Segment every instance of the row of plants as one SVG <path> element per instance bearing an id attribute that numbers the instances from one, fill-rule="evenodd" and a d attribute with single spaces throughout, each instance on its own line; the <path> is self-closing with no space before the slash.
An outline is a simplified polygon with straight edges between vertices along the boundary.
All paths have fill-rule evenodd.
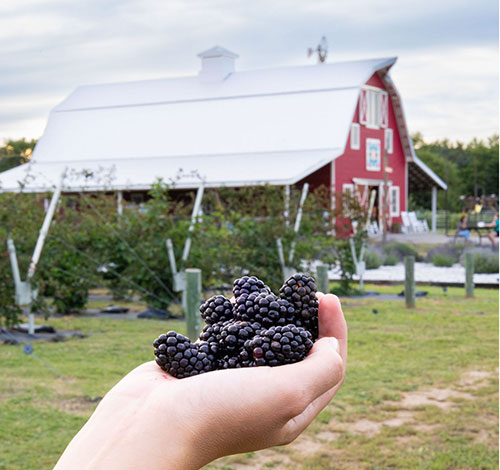
<path id="1" fill-rule="evenodd" d="M 117 214 L 115 193 L 63 195 L 53 220 L 33 282 L 39 293 L 34 310 L 48 314 L 54 311 L 64 314 L 80 310 L 87 304 L 89 288 L 98 287 L 109 288 L 117 299 L 136 294 L 150 306 L 164 308 L 179 298 L 173 291 L 173 275 L 170 268 L 166 243 L 167 238 L 172 239 L 178 270 L 195 266 L 202 270 L 204 289 L 230 285 L 233 279 L 249 272 L 262 278 L 275 290 L 281 285 L 283 277 L 276 241 L 280 237 L 287 257 L 293 242 L 296 248 L 292 266 L 303 270 L 298 260 L 310 263 L 318 259 L 330 265 L 342 265 L 342 283 L 349 284 L 355 271 L 346 237 L 350 232 L 351 220 L 364 220 L 363 209 L 347 195 L 337 206 L 341 208 L 333 214 L 328 211 L 331 201 L 327 190 L 320 187 L 308 196 L 305 203 L 300 231 L 297 235 L 293 229 L 300 197 L 300 188 L 291 191 L 287 221 L 284 215 L 284 193 L 282 188 L 276 187 L 206 189 L 203 200 L 203 215 L 199 217 L 192 233 L 191 251 L 186 263 L 179 262 L 190 225 L 194 194 L 176 192 L 160 181 L 150 191 L 148 199 L 140 208 L 125 208 L 122 215 Z M 14 288 L 6 242 L 9 237 L 15 241 L 21 273 L 26 273 L 44 216 L 44 195 L 0 193 L 0 244 L 4 247 L 0 261 L 0 323 L 9 325 L 17 323 L 19 311 L 14 302 Z M 361 231 L 355 238 L 358 248 L 366 235 Z M 337 237 L 333 236 L 335 223 Z"/>

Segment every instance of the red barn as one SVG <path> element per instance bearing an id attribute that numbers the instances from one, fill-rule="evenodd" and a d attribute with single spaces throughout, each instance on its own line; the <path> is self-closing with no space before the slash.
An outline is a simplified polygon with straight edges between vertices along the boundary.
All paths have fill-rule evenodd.
<path id="1" fill-rule="evenodd" d="M 326 184 L 336 192 L 357 189 L 362 196 L 371 188 L 377 192 L 376 211 L 380 206 L 385 170 L 388 180 L 391 217 L 394 222 L 401 222 L 401 211 L 407 210 L 408 191 L 428 189 L 433 191 L 433 210 L 435 214 L 437 189 L 446 189 L 446 184 L 416 157 L 406 124 L 401 99 L 389 75 L 389 69 L 397 62 L 395 58 L 378 59 L 237 72 L 235 65 L 237 55 L 218 46 L 199 54 L 203 66 L 196 76 L 79 87 L 51 112 L 45 131 L 29 163 L 0 174 L 0 188 L 4 191 L 19 191 L 22 181 L 23 191 L 42 192 L 55 185 L 65 170 L 64 191 L 116 191 L 119 201 L 144 194 L 159 177 L 181 189 L 194 189 L 202 184 L 207 187 L 267 184 L 290 186 L 308 182 L 312 185 Z M 385 150 L 389 161 L 384 165 Z"/>

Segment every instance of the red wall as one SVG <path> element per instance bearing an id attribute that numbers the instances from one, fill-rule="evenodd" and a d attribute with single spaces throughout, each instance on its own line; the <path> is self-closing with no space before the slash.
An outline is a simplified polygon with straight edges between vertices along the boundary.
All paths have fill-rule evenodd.
<path id="1" fill-rule="evenodd" d="M 380 171 L 367 171 L 365 158 L 366 156 L 366 138 L 376 138 L 381 140 L 381 154 L 383 163 L 384 147 L 384 129 L 368 129 L 364 125 L 360 125 L 360 150 L 354 150 L 350 148 L 350 134 L 348 138 L 344 154 L 339 157 L 335 160 L 335 192 L 341 192 L 343 184 L 352 183 L 353 177 L 383 180 L 382 164 Z M 399 186 L 400 190 L 400 211 L 406 211 L 406 178 L 405 174 L 406 168 L 404 155 L 396 122 L 392 101 L 389 98 L 389 110 L 388 128 L 393 129 L 393 153 L 388 155 L 388 164 L 393 170 L 392 174 L 388 175 L 389 180 L 392 181 L 393 186 Z M 383 89 L 386 89 L 377 74 L 374 74 L 366 84 Z M 353 121 L 359 124 L 359 100 Z M 392 222 L 401 222 L 401 217 L 392 217 Z"/>

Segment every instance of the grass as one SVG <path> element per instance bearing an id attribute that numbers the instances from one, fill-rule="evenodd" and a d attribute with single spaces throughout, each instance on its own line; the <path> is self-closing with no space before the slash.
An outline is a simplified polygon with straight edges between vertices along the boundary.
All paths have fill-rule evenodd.
<path id="1" fill-rule="evenodd" d="M 497 469 L 498 463 L 498 291 L 476 289 L 474 299 L 464 299 L 464 289 L 450 287 L 445 294 L 440 288 L 428 287 L 429 297 L 417 300 L 417 309 L 407 311 L 403 302 L 345 299 L 344 309 L 349 325 L 349 363 L 345 384 L 332 402 L 317 418 L 295 445 L 223 458 L 209 465 L 211 469 L 269 468 L 290 469 Z M 0 345 L 2 372 L 0 378 L 0 469 L 51 468 L 66 445 L 96 407 L 95 399 L 101 396 L 126 373 L 140 363 L 151 359 L 151 341 L 158 333 L 167 329 L 185 330 L 184 322 L 70 317 L 50 319 L 50 324 L 59 329 L 76 329 L 88 334 L 85 339 L 72 339 L 63 343 L 34 343 L 36 356 L 50 364 L 63 375 L 59 378 L 34 357 L 24 355 L 20 346 Z M 462 393 L 449 398 L 450 406 L 447 410 L 428 403 L 408 411 L 402 405 L 404 397 L 434 389 L 450 389 Z M 463 374 L 472 370 L 490 374 L 479 384 L 462 384 Z M 366 421 L 380 425 L 379 431 L 372 434 L 355 431 L 355 424 Z M 412 418 L 396 426 L 384 425 L 404 410 Z M 368 289 L 388 293 L 399 293 L 401 286 L 367 286 Z M 374 306 L 379 314 L 371 313 Z"/>

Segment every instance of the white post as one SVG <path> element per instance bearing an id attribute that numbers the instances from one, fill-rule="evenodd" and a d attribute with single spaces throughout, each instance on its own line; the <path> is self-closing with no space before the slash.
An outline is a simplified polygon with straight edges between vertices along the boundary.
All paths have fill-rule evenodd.
<path id="1" fill-rule="evenodd" d="M 308 193 L 309 185 L 308 183 L 304 183 L 298 210 L 295 222 L 294 229 L 295 234 L 297 234 L 300 228 L 301 221 L 303 210 L 303 206 Z M 291 245 L 291 248 L 289 253 L 289 257 L 288 261 L 290 266 L 292 264 L 294 255 L 296 242 L 294 240 Z"/>
<path id="2" fill-rule="evenodd" d="M 13 240 L 9 238 L 7 241 L 8 250 L 10 258 L 11 265 L 13 276 L 16 292 L 18 291 L 21 281 L 19 270 L 16 253 L 15 246 Z"/>
<path id="3" fill-rule="evenodd" d="M 432 190 L 432 204 L 431 208 L 432 212 L 431 225 L 431 230 L 432 232 L 436 232 L 436 225 L 437 205 L 437 187 L 433 185 Z"/>
<path id="4" fill-rule="evenodd" d="M 54 192 L 41 229 L 39 235 L 28 270 L 27 277 L 28 283 L 34 275 L 36 268 L 37 264 L 39 260 L 48 231 L 51 222 L 61 193 L 62 185 L 62 177 L 60 183 Z"/>
<path id="5" fill-rule="evenodd" d="M 122 191 L 118 191 L 117 196 L 117 212 L 120 217 L 123 213 L 123 193 Z"/>
<path id="6" fill-rule="evenodd" d="M 285 202 L 284 207 L 285 205 L 284 212 L 285 224 L 287 228 L 289 225 L 289 215 L 290 195 L 290 185 L 285 185 Z"/>
<path id="7" fill-rule="evenodd" d="M 196 223 L 199 213 L 204 190 L 204 186 L 200 185 L 198 188 L 196 197 L 192 213 L 191 222 L 190 226 L 188 230 L 188 236 L 185 242 L 182 257 L 182 261 L 186 261 L 189 255 L 191 243 L 191 238 L 190 233 L 194 230 L 194 226 Z"/>

